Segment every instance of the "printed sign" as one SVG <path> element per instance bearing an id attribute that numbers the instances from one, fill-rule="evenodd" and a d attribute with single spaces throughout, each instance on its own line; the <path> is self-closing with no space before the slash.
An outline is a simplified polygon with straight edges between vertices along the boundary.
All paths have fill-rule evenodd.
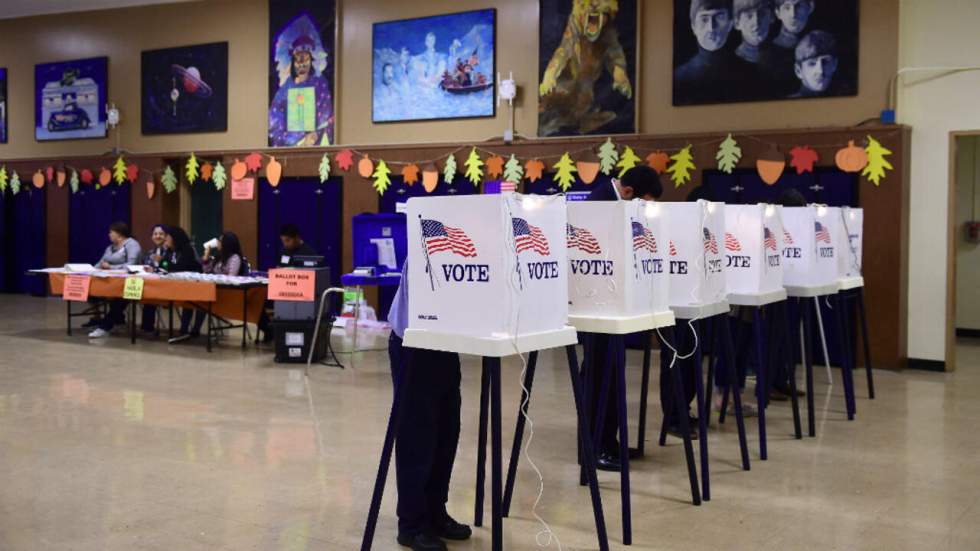
<path id="1" fill-rule="evenodd" d="M 78 301 L 84 302 L 88 300 L 91 280 L 89 275 L 70 274 L 65 276 L 63 287 L 63 300 Z"/>
<path id="2" fill-rule="evenodd" d="M 123 298 L 127 300 L 135 300 L 137 301 L 142 299 L 144 286 L 144 279 L 140 277 L 126 277 L 123 292 Z"/>
<path id="3" fill-rule="evenodd" d="M 231 193 L 231 200 L 252 200 L 254 197 L 254 193 L 255 183 L 254 178 L 245 178 L 238 180 L 232 180 Z"/>
<path id="4" fill-rule="evenodd" d="M 273 300 L 311 302 L 315 300 L 315 272 L 310 270 L 282 269 L 274 269 L 269 271 L 269 280 L 268 299 Z"/>

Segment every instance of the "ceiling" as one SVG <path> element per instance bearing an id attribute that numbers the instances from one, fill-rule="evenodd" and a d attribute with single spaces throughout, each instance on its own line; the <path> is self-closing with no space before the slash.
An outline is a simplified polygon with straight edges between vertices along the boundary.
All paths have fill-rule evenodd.
<path id="1" fill-rule="evenodd" d="M 162 4 L 193 1 L 195 0 L 0 0 L 0 19 L 7 19 L 39 15 L 100 10 L 105 9 L 156 4 Z"/>

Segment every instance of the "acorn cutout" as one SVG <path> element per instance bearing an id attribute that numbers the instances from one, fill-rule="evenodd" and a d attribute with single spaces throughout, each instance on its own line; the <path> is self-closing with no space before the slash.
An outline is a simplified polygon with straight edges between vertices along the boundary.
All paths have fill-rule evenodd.
<path id="1" fill-rule="evenodd" d="M 34 173 L 32 177 L 32 183 L 35 188 L 39 189 L 43 187 L 45 183 L 45 177 L 43 173 L 39 170 Z"/>
<path id="2" fill-rule="evenodd" d="M 598 176 L 600 165 L 598 162 L 588 161 L 579 161 L 575 163 L 579 178 L 584 184 L 592 184 Z"/>
<path id="3" fill-rule="evenodd" d="M 439 172 L 434 164 L 430 163 L 422 170 L 422 182 L 424 190 L 428 193 L 432 193 L 437 187 L 439 179 Z"/>
<path id="4" fill-rule="evenodd" d="M 246 176 L 247 172 L 247 166 L 240 159 L 236 159 L 231 168 L 230 173 L 233 180 L 241 180 Z"/>
<path id="5" fill-rule="evenodd" d="M 766 184 L 771 185 L 775 184 L 779 179 L 783 172 L 786 164 L 784 155 L 779 152 L 777 148 L 773 146 L 759 157 L 756 162 L 757 171 L 760 177 Z"/>
<path id="6" fill-rule="evenodd" d="M 282 174 L 282 165 L 277 161 L 275 157 L 270 156 L 270 159 L 265 168 L 267 180 L 272 187 L 278 187 Z"/>
<path id="7" fill-rule="evenodd" d="M 63 187 L 66 182 L 66 173 L 63 169 L 56 172 L 56 182 L 58 187 Z"/>
<path id="8" fill-rule="evenodd" d="M 845 172 L 852 173 L 861 171 L 868 163 L 868 157 L 865 149 L 855 145 L 854 140 L 848 140 L 848 146 L 838 151 L 835 156 L 835 162 L 839 169 Z"/>
<path id="9" fill-rule="evenodd" d="M 374 164 L 366 153 L 358 162 L 358 174 L 363 178 L 370 178 L 374 172 Z"/>
<path id="10" fill-rule="evenodd" d="M 145 183 L 147 195 L 148 199 L 152 199 L 155 193 L 155 181 L 151 179 Z"/>

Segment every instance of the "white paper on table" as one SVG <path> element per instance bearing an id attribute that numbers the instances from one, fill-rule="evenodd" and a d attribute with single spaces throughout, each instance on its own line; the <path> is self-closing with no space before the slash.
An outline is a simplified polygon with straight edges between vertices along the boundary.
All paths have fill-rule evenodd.
<path id="1" fill-rule="evenodd" d="M 369 240 L 377 246 L 378 254 L 378 264 L 393 270 L 397 269 L 397 264 L 393 238 L 374 238 Z"/>
<path id="2" fill-rule="evenodd" d="M 93 265 L 84 263 L 69 263 L 64 265 L 64 270 L 67 272 L 73 272 L 82 273 L 95 271 L 96 268 Z"/>

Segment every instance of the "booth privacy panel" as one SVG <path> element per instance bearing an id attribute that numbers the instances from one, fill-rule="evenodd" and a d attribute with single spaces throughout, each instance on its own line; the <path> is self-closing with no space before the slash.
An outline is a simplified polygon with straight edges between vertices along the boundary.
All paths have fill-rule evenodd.
<path id="1" fill-rule="evenodd" d="M 719 302 L 726 299 L 726 285 L 723 271 L 724 208 L 724 204 L 700 200 L 696 202 L 678 203 L 660 203 L 666 210 L 670 233 L 668 245 L 669 301 L 671 306 L 695 306 Z"/>

